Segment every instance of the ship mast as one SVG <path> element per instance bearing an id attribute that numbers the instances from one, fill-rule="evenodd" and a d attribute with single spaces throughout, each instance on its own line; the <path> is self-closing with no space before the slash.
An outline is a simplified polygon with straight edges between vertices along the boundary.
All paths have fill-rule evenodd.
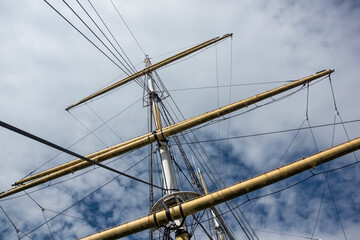
<path id="1" fill-rule="evenodd" d="M 173 162 L 171 157 L 171 153 L 168 147 L 168 140 L 165 138 L 157 141 L 158 146 L 158 150 L 160 157 L 162 166 L 164 187 L 165 191 L 165 196 L 168 196 L 178 191 L 179 191 L 174 169 Z M 150 106 L 152 109 L 150 119 L 153 118 L 155 125 L 157 131 L 162 131 L 162 123 L 160 115 L 158 103 L 162 100 L 161 99 L 155 89 L 155 82 L 151 72 L 147 72 L 147 82 L 149 101 Z M 183 240 L 190 239 L 186 226 L 186 222 L 182 219 L 178 219 L 173 222 L 168 223 L 169 226 L 175 223 L 176 227 L 175 235 L 177 240 Z M 150 70 L 150 59 L 146 55 L 146 68 Z M 168 208 L 171 206 L 165 206 Z"/>
<path id="2" fill-rule="evenodd" d="M 15 187 L 5 192 L 0 193 L 0 199 L 5 197 L 88 167 L 93 165 L 90 161 L 98 163 L 150 144 L 157 142 L 163 171 L 164 192 L 165 196 L 159 200 L 164 208 L 160 210 L 155 210 L 147 216 L 90 236 L 85 239 L 114 239 L 154 227 L 165 226 L 175 230 L 176 240 L 186 240 L 190 239 L 185 220 L 187 216 L 207 208 L 212 208 L 216 205 L 286 178 L 353 151 L 360 149 L 360 140 L 357 139 L 291 164 L 226 188 L 213 193 L 201 195 L 197 192 L 196 199 L 184 201 L 177 196 L 181 193 L 178 188 L 171 154 L 169 150 L 167 138 L 173 135 L 223 116 L 297 87 L 303 86 L 316 79 L 330 74 L 335 70 L 325 70 L 315 74 L 253 96 L 186 120 L 167 126 L 163 126 L 158 104 L 162 101 L 157 91 L 153 73 L 157 69 L 192 53 L 216 43 L 233 35 L 227 34 L 221 37 L 214 38 L 164 60 L 153 65 L 146 56 L 146 68 L 115 83 L 83 99 L 77 103 L 67 108 L 68 110 L 112 90 L 117 87 L 143 76 L 147 78 L 147 89 L 149 105 L 151 109 L 150 114 L 155 124 L 156 130 L 143 135 L 86 156 L 89 161 L 84 161 L 85 157 L 83 157 L 23 179 L 15 183 Z M 222 236 L 217 219 L 216 210 L 212 212 L 220 240 Z"/>

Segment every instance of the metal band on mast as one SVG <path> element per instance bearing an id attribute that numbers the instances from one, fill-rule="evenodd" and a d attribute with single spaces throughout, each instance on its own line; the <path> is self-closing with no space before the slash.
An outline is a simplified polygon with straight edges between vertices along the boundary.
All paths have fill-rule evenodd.
<path id="1" fill-rule="evenodd" d="M 148 133 L 96 153 L 89 155 L 91 160 L 101 162 L 147 145 L 152 142 L 158 141 L 175 134 L 186 130 L 230 113 L 266 99 L 291 89 L 305 84 L 314 80 L 332 73 L 335 70 L 326 70 L 313 75 L 312 75 L 282 86 L 259 94 L 254 96 L 228 105 L 209 112 L 163 128 L 162 130 L 158 130 L 152 133 Z M 59 165 L 60 170 L 55 170 L 51 169 L 47 171 L 51 174 L 35 179 L 33 182 L 25 183 L 27 179 L 21 180 L 24 184 L 0 194 L 0 198 L 2 198 L 38 185 L 85 168 L 92 165 L 80 159 L 78 159 L 61 166 L 67 165 L 63 168 Z"/>

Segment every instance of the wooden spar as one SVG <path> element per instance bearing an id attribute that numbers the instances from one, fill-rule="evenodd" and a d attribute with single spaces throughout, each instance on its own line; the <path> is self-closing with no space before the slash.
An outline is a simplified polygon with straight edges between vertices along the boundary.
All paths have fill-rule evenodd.
<path id="1" fill-rule="evenodd" d="M 273 96 L 299 86 L 303 85 L 321 77 L 325 76 L 333 72 L 335 70 L 326 70 L 282 86 L 239 101 L 220 108 L 166 127 L 153 133 L 149 133 L 127 141 L 96 153 L 92 154 L 91 160 L 101 162 L 147 145 L 175 134 L 186 130 L 225 115 L 234 111 L 247 107 L 252 104 L 259 102 Z M 0 194 L 0 198 L 2 198 L 30 188 L 49 181 L 85 168 L 92 165 L 89 163 L 78 159 L 68 163 L 67 167 L 56 171 L 52 171 L 49 175 L 43 176 L 31 182 L 20 185 Z"/>
<path id="2" fill-rule="evenodd" d="M 232 36 L 232 33 L 225 35 L 221 37 L 217 37 L 209 40 L 193 47 L 168 58 L 150 66 L 131 75 L 105 88 L 96 92 L 85 98 L 81 100 L 77 103 L 70 106 L 65 109 L 68 110 L 103 94 L 129 82 L 140 77 L 152 72 L 153 71 L 170 63 L 180 59 L 188 55 L 204 48 L 222 40 L 228 37 Z"/>
<path id="3" fill-rule="evenodd" d="M 227 187 L 210 194 L 204 195 L 196 199 L 188 201 L 168 209 L 171 219 L 175 220 L 176 219 L 183 218 L 189 215 L 235 198 L 280 181 L 317 166 L 342 156 L 360 149 L 360 137 L 352 140 L 302 159 L 265 173 Z M 166 224 L 168 221 L 168 217 L 165 210 L 152 214 L 148 215 L 126 223 L 81 239 L 86 240 L 116 239 L 148 229 Z M 158 224 L 155 223 L 155 219 Z"/>

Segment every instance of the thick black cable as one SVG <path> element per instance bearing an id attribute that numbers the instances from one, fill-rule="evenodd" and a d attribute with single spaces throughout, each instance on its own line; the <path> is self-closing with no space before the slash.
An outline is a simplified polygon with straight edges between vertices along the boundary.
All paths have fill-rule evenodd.
<path id="1" fill-rule="evenodd" d="M 0 126 L 10 130 L 24 136 L 46 145 L 59 150 L 73 156 L 81 159 L 92 164 L 92 165 L 96 165 L 103 168 L 129 178 L 147 185 L 150 185 L 152 186 L 163 190 L 163 188 L 155 185 L 152 185 L 151 184 L 147 182 L 122 172 L 92 160 L 76 153 L 64 148 L 46 140 L 15 127 L 6 123 L 2 121 L 0 121 Z"/>

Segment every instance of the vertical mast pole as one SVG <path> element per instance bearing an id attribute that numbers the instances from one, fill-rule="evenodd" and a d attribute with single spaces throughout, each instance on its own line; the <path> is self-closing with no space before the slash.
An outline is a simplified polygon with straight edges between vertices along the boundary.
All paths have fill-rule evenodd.
<path id="1" fill-rule="evenodd" d="M 176 177 L 173 164 L 171 157 L 170 151 L 169 151 L 166 138 L 158 141 L 160 158 L 161 158 L 163 174 L 164 182 L 165 194 L 168 195 L 179 191 L 178 188 Z M 151 71 L 147 75 L 148 87 L 150 104 L 152 109 L 152 113 L 156 128 L 156 130 L 162 130 L 162 124 L 159 110 L 158 103 L 160 99 L 156 92 L 154 85 L 155 85 L 153 77 Z M 175 232 L 176 240 L 184 240 L 191 239 L 186 229 L 186 223 L 184 222 L 182 227 L 182 218 L 174 221 L 177 226 L 179 226 L 178 230 Z M 146 55 L 146 67 L 149 68 L 151 64 L 149 59 Z"/>

